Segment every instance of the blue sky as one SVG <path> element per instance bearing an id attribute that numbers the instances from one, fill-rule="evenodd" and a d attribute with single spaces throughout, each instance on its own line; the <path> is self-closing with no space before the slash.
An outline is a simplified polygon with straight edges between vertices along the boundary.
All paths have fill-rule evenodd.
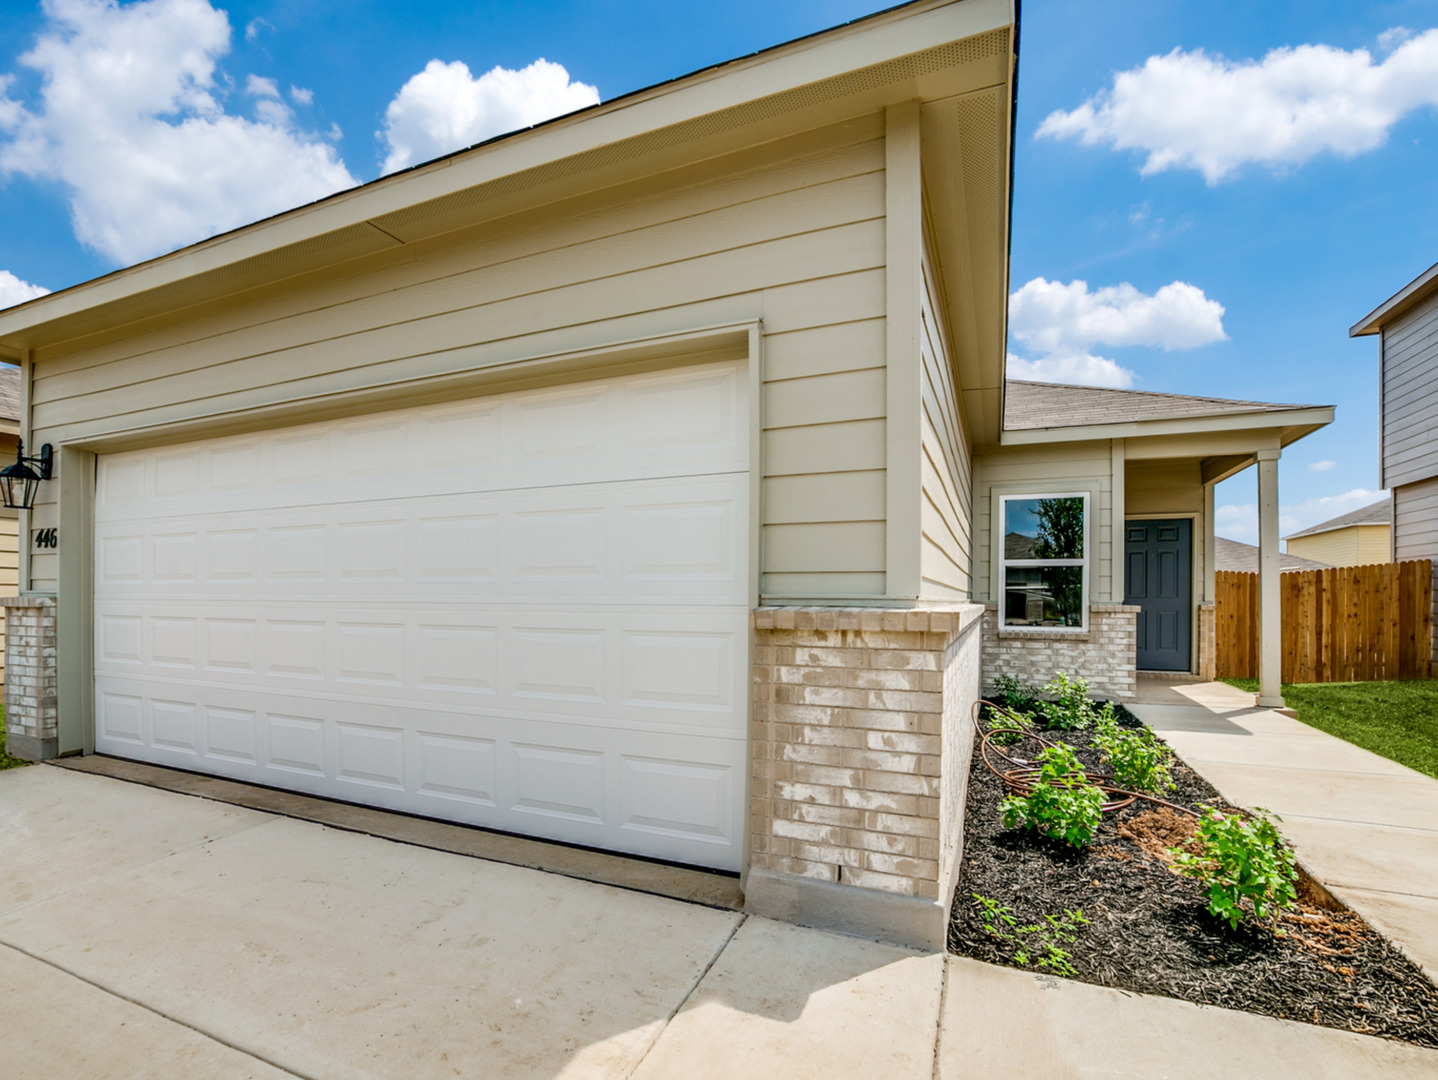
<path id="1" fill-rule="evenodd" d="M 1172 392 L 1339 405 L 1336 424 L 1289 450 L 1282 463 L 1283 531 L 1293 531 L 1376 499 L 1376 342 L 1346 337 L 1351 324 L 1438 258 L 1438 1 L 1267 3 L 1159 0 L 1031 0 L 1024 4 L 1013 227 L 1011 373 Z M 703 5 L 651 2 L 402 4 L 388 0 L 270 0 L 222 5 L 201 0 L 52 0 L 44 5 L 8 0 L 0 8 L 0 304 L 26 298 L 29 286 L 54 290 L 543 116 L 607 98 L 866 14 L 879 5 L 841 0 Z M 1252 471 L 1219 487 L 1219 533 L 1254 538 Z"/>

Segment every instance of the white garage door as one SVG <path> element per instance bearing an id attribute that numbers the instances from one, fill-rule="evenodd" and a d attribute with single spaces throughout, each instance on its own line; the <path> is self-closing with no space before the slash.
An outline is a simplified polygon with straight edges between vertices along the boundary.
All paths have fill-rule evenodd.
<path id="1" fill-rule="evenodd" d="M 720 868 L 739 868 L 746 756 L 748 573 L 748 390 L 742 366 L 727 364 L 624 377 L 107 456 L 99 460 L 96 508 L 96 747 L 99 752 L 495 828 Z"/>

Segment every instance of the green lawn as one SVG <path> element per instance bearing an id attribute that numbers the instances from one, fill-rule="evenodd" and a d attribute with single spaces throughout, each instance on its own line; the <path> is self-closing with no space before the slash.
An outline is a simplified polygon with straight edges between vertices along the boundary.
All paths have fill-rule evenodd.
<path id="1" fill-rule="evenodd" d="M 1347 683 L 1285 684 L 1281 689 L 1286 704 L 1295 710 L 1300 721 L 1438 779 L 1438 680 L 1415 680 Z M 1258 680 L 1226 679 L 1228 683 L 1246 691 L 1257 692 Z"/>

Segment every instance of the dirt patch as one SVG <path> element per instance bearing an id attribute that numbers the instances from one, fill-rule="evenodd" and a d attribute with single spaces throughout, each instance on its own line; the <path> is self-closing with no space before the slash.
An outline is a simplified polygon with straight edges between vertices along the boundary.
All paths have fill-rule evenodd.
<path id="1" fill-rule="evenodd" d="M 1013 944 L 987 932 L 974 893 L 1007 907 L 1021 923 L 1033 923 L 1075 908 L 1088 920 L 1067 948 L 1075 979 L 1125 990 L 1160 995 L 1438 1047 L 1438 988 L 1390 943 L 1305 874 L 1299 883 L 1299 905 L 1280 919 L 1281 937 L 1264 928 L 1241 926 L 1235 931 L 1208 913 L 1200 884 L 1171 870 L 1167 847 L 1191 844 L 1196 822 L 1179 811 L 1140 803 L 1106 815 L 1088 850 L 1076 850 L 1028 831 L 1003 828 L 998 806 L 1006 790 L 976 756 L 969 780 L 964 857 L 950 927 L 949 950 L 975 959 L 1016 967 Z M 1167 799 L 1194 811 L 1205 805 L 1235 809 L 1180 760 L 1172 770 L 1178 787 Z M 1100 762 L 1085 733 L 1045 732 L 1045 737 L 1069 740 L 1087 766 L 1097 771 Z M 1024 744 L 1006 748 L 1015 759 L 1025 759 Z"/>

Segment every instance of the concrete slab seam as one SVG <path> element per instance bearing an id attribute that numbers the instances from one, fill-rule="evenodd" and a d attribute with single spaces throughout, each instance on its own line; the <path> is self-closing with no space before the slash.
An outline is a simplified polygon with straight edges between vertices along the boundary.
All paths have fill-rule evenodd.
<path id="1" fill-rule="evenodd" d="M 168 1014 L 145 1002 L 129 996 L 41 955 L 29 951 L 9 941 L 0 941 L 0 945 L 72 978 L 116 999 L 124 1001 L 164 1020 L 191 1031 L 215 1043 L 265 1064 L 298 1080 L 322 1080 L 322 1078 L 299 1072 L 273 1059 L 225 1039 L 192 1023 Z"/>
<path id="2" fill-rule="evenodd" d="M 942 1037 L 951 966 L 946 951 L 942 965 L 941 988 L 936 1026 L 934 1037 L 934 1043 L 931 1080 L 940 1080 L 940 1046 Z"/>
<path id="3" fill-rule="evenodd" d="M 746 913 L 738 912 L 738 919 L 675 1007 L 669 1014 L 649 1045 L 626 1076 L 624 1080 L 629 1080 L 636 1074 L 674 1019 L 697 990 L 749 917 Z"/>

